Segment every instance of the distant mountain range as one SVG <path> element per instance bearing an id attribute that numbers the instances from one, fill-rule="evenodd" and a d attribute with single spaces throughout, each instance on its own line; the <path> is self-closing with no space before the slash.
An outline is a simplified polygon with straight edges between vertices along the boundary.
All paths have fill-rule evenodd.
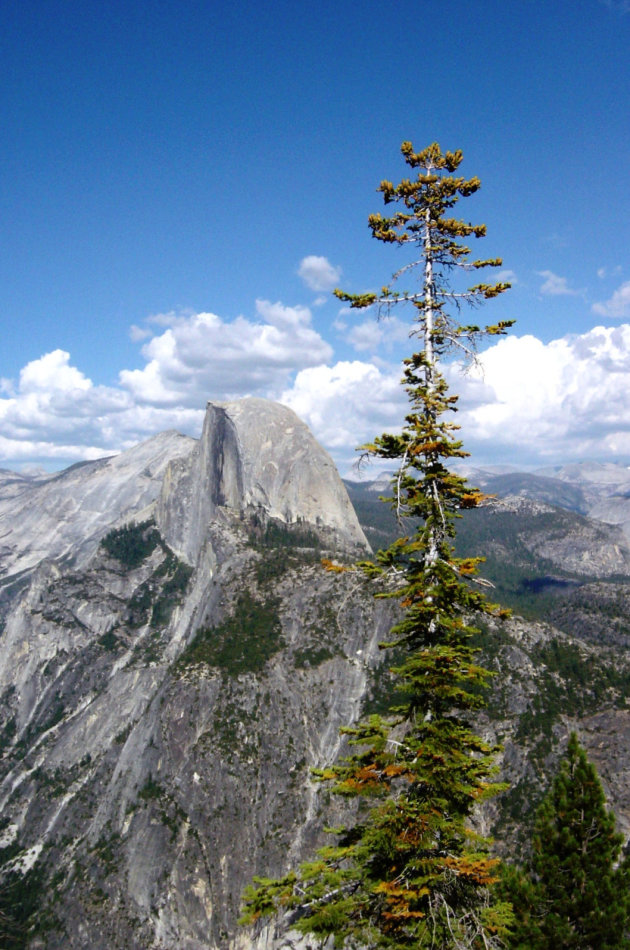
<path id="1" fill-rule="evenodd" d="M 482 556 L 486 559 L 479 572 L 494 584 L 496 599 L 529 617 L 552 620 L 568 633 L 575 633 L 577 618 L 573 616 L 573 605 L 580 614 L 579 630 L 585 629 L 582 604 L 587 586 L 595 580 L 608 582 L 608 586 L 599 585 L 595 596 L 599 603 L 608 589 L 618 591 L 630 576 L 630 519 L 630 470 L 620 464 L 579 463 L 552 470 L 554 474 L 535 472 L 496 472 L 490 469 L 472 469 L 468 474 L 469 481 L 490 496 L 481 507 L 465 512 L 457 526 L 456 551 L 463 556 Z M 401 530 L 389 507 L 378 500 L 390 492 L 390 476 L 381 476 L 373 481 L 345 483 L 367 537 L 374 547 L 387 545 Z M 621 621 L 611 625 L 607 635 L 613 639 Z"/>
<path id="2" fill-rule="evenodd" d="M 616 517 L 612 511 L 610 520 L 599 515 L 599 519 L 614 524 L 619 524 L 630 521 L 630 467 L 614 463 L 581 462 L 529 471 L 521 471 L 508 466 L 477 467 L 468 465 L 460 466 L 460 471 L 472 484 L 498 496 L 517 495 L 531 498 L 597 518 L 596 512 L 612 498 L 617 509 Z M 374 479 L 346 480 L 346 484 L 350 491 L 382 493 L 388 493 L 392 473 L 382 473 Z"/>

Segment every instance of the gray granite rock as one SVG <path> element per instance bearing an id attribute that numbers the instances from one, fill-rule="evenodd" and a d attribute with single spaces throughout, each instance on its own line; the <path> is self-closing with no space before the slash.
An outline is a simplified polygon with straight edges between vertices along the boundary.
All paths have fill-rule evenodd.
<path id="1" fill-rule="evenodd" d="M 392 602 L 373 599 L 371 587 L 352 571 L 336 574 L 322 570 L 321 555 L 347 560 L 366 551 L 364 537 L 332 462 L 302 423 L 287 408 L 255 399 L 209 406 L 200 441 L 167 432 L 115 458 L 74 467 L 56 476 L 22 477 L 0 472 L 0 525 L 3 532 L 0 633 L 0 848 L 0 874 L 42 872 L 43 882 L 28 877 L 44 914 L 28 950 L 305 950 L 310 946 L 280 920 L 254 932 L 237 927 L 242 890 L 255 874 L 282 874 L 328 839 L 321 827 L 343 822 L 347 806 L 310 779 L 309 767 L 329 764 L 346 749 L 338 730 L 380 702 L 390 663 L 378 650 L 394 619 Z M 582 643 L 544 623 L 516 619 L 480 633 L 486 661 L 496 675 L 487 713 L 478 722 L 485 736 L 503 741 L 501 766 L 513 789 L 477 816 L 480 831 L 495 830 L 504 854 L 517 849 L 519 831 L 553 771 L 570 729 L 576 727 L 597 763 L 624 830 L 630 829 L 630 806 L 627 793 L 630 676 L 627 652 L 603 643 Z M 571 522 L 573 563 L 586 565 L 589 549 L 605 571 L 627 564 L 616 533 Z M 100 542 L 111 528 L 133 523 L 143 554 L 127 563 Z M 541 525 L 528 542 L 546 557 L 562 563 L 566 549 L 542 530 L 549 513 L 545 505 L 525 510 L 527 521 Z M 497 513 L 522 513 L 519 499 Z M 613 601 L 622 637 L 622 604 Z M 275 528 L 273 545 L 264 540 L 268 526 Z"/>
<path id="2" fill-rule="evenodd" d="M 336 544 L 346 547 L 367 546 L 366 541 L 344 487 L 330 457 L 317 442 L 306 425 L 287 407 L 261 399 L 252 398 L 230 403 L 208 403 L 201 440 L 189 457 L 175 460 L 168 468 L 157 508 L 157 523 L 163 535 L 173 549 L 191 564 L 195 564 L 205 541 L 207 526 L 223 513 L 244 517 L 259 512 L 266 518 L 276 519 L 287 524 L 312 525 L 330 533 Z"/>
<path id="3" fill-rule="evenodd" d="M 59 473 L 37 478 L 22 477 L 4 472 L 0 480 L 0 580 L 34 569 L 44 559 L 66 559 L 83 565 L 95 550 L 101 537 L 114 525 L 132 518 L 152 504 L 160 492 L 166 466 L 174 459 L 187 457 L 197 441 L 174 431 L 162 433 L 119 455 L 91 462 L 79 463 Z"/>
<path id="4" fill-rule="evenodd" d="M 1 473 L 0 514 L 3 531 L 3 624 L 0 657 L 0 739 L 5 753 L 0 769 L 3 844 L 19 844 L 19 852 L 3 870 L 45 865 L 60 925 L 31 945 L 53 948 L 210 948 L 250 939 L 234 929 L 241 891 L 254 871 L 281 870 L 317 840 L 320 796 L 308 777 L 308 767 L 332 761 L 340 751 L 339 727 L 358 716 L 378 654 L 377 642 L 387 631 L 386 610 L 371 601 L 352 574 L 339 578 L 323 571 L 319 558 L 366 551 L 365 539 L 332 461 L 290 409 L 261 400 L 209 405 L 200 441 L 168 432 L 116 457 L 76 466 L 57 475 L 28 478 Z M 252 618 L 263 617 L 260 648 L 246 621 L 231 648 L 244 657 L 234 666 L 227 655 L 182 666 L 182 657 L 200 629 L 214 630 L 237 611 L 244 595 Z M 140 563 L 124 564 L 99 543 L 113 527 L 157 521 L 159 541 L 148 527 L 137 527 L 138 537 L 153 539 Z M 269 523 L 294 534 L 285 548 L 273 549 L 255 543 Z"/>

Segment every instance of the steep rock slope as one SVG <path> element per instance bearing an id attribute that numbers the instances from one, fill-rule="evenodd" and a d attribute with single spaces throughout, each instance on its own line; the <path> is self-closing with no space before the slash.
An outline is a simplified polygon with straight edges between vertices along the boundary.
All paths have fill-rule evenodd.
<path id="1" fill-rule="evenodd" d="M 344 546 L 367 544 L 332 460 L 317 443 L 307 426 L 289 409 L 277 404 L 254 398 L 232 403 L 209 403 L 200 442 L 193 454 L 170 464 L 157 508 L 157 522 L 162 534 L 175 551 L 193 564 L 203 548 L 206 526 L 216 520 L 219 510 L 250 518 L 256 513 L 288 523 L 308 523 L 330 534 L 331 540 Z"/>
<path id="2" fill-rule="evenodd" d="M 119 456 L 74 465 L 62 472 L 47 477 L 31 478 L 3 472 L 0 478 L 0 584 L 6 586 L 10 578 L 33 569 L 44 559 L 71 559 L 76 563 L 84 563 L 94 551 L 101 536 L 118 521 L 128 518 L 154 502 L 161 488 L 165 467 L 174 459 L 188 456 L 195 444 L 195 440 L 172 431 L 159 434 Z"/>
<path id="3" fill-rule="evenodd" d="M 14 492 L 12 538 L 18 538 L 20 517 L 29 527 L 21 546 L 14 542 L 5 563 L 5 607 L 0 660 L 0 810 L 0 861 L 7 894 L 29 892 L 29 947 L 113 949 L 226 947 L 234 938 L 240 893 L 253 872 L 284 869 L 287 859 L 313 843 L 319 799 L 307 767 L 331 761 L 340 751 L 339 727 L 357 716 L 369 688 L 370 672 L 387 626 L 385 611 L 373 603 L 353 576 L 338 578 L 321 569 L 320 556 L 347 557 L 366 550 L 366 541 L 332 463 L 301 422 L 286 408 L 258 400 L 209 407 L 200 443 L 167 434 L 113 460 L 89 464 L 24 488 L 51 523 L 36 548 L 24 498 Z"/>
<path id="4" fill-rule="evenodd" d="M 351 572 L 336 576 L 321 569 L 321 556 L 343 559 L 366 553 L 364 536 L 329 458 L 291 411 L 256 399 L 241 403 L 210 404 L 200 442 L 169 433 L 120 456 L 38 481 L 4 476 L 6 509 L 28 490 L 48 524 L 49 540 L 37 538 L 34 522 L 20 541 L 19 514 L 29 525 L 25 498 L 15 507 L 5 568 L 0 663 L 0 911 L 11 910 L 17 945 L 36 950 L 249 950 L 292 945 L 281 925 L 252 934 L 236 927 L 241 890 L 254 874 L 280 874 L 321 842 L 321 814 L 331 826 L 342 818 L 342 806 L 309 779 L 309 766 L 327 764 L 344 750 L 338 727 L 381 705 L 388 692 L 390 658 L 377 650 L 392 622 L 392 603 L 372 599 L 372 591 Z M 477 642 L 496 678 L 480 727 L 505 745 L 500 764 L 512 788 L 479 816 L 480 828 L 497 832 L 499 849 L 511 856 L 526 845 L 524 831 L 572 728 L 576 728 L 600 770 L 624 831 L 630 830 L 627 775 L 630 771 L 630 670 L 624 638 L 630 624 L 621 586 L 596 579 L 587 556 L 604 571 L 627 569 L 619 534 L 572 515 L 562 522 L 546 504 L 531 509 L 520 499 L 481 513 L 477 540 L 496 541 L 496 562 L 515 556 L 517 568 L 562 571 L 564 551 L 569 549 L 584 599 L 579 614 L 592 642 L 583 642 L 539 619 L 485 626 Z M 603 635 L 597 602 L 614 614 L 615 636 Z"/>

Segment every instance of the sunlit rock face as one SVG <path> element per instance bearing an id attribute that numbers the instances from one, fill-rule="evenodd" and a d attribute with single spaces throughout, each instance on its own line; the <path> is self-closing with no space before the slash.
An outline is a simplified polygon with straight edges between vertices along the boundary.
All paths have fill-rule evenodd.
<path id="1" fill-rule="evenodd" d="M 169 466 L 157 509 L 158 526 L 173 549 L 191 563 L 196 563 L 205 539 L 207 525 L 215 520 L 220 512 L 250 517 L 257 512 L 287 524 L 307 523 L 322 529 L 343 546 L 366 545 L 365 538 L 331 458 L 317 442 L 306 425 L 287 407 L 264 400 L 252 398 L 230 403 L 208 403 L 201 440 L 190 456 L 178 459 Z"/>
<path id="2" fill-rule="evenodd" d="M 320 794 L 309 778 L 309 766 L 332 762 L 341 750 L 340 728 L 360 715 L 388 625 L 386 609 L 372 600 L 350 574 L 341 577 L 323 571 L 321 557 L 365 556 L 367 545 L 343 485 L 329 457 L 291 410 L 259 399 L 209 405 L 200 441 L 167 432 L 115 458 L 86 463 L 56 475 L 33 478 L 1 473 L 0 510 L 4 531 L 0 667 L 0 769 L 1 847 L 10 847 L 4 869 L 43 875 L 41 882 L 28 878 L 41 907 L 56 907 L 43 936 L 34 938 L 32 947 L 138 950 L 247 946 L 252 939 L 236 927 L 241 892 L 254 873 L 279 872 L 321 841 Z M 109 542 L 106 535 L 123 527 L 130 530 L 122 548 Z"/>
<path id="3" fill-rule="evenodd" d="M 34 569 L 44 558 L 72 560 L 76 564 L 84 563 L 94 552 L 102 535 L 118 522 L 131 518 L 154 503 L 161 490 L 165 469 L 173 460 L 189 455 L 197 441 L 171 430 L 160 434 L 117 456 L 78 464 L 54 475 L 31 477 L 5 471 L 0 473 L 0 579 Z"/>

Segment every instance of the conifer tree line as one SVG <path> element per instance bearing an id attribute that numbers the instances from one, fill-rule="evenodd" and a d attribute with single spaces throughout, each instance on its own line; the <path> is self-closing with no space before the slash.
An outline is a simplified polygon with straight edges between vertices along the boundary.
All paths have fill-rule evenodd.
<path id="1" fill-rule="evenodd" d="M 502 266 L 501 258 L 476 258 L 469 245 L 485 236 L 486 228 L 452 215 L 455 204 L 479 191 L 480 179 L 460 177 L 461 151 L 443 152 L 436 142 L 418 153 L 405 141 L 400 149 L 411 174 L 396 185 L 384 180 L 379 187 L 388 213 L 369 216 L 371 236 L 406 253 L 404 265 L 378 293 L 353 294 L 337 289 L 335 295 L 354 309 L 374 307 L 381 317 L 402 306 L 411 312 L 410 336 L 417 348 L 403 363 L 408 410 L 399 433 L 385 433 L 363 448 L 372 457 L 395 463 L 390 502 L 398 518 L 401 536 L 389 547 L 356 567 L 376 585 L 377 595 L 399 602 L 399 618 L 383 648 L 394 653 L 392 697 L 387 715 L 373 715 L 344 729 L 350 752 L 338 763 L 314 774 L 335 793 L 355 801 L 356 819 L 333 832 L 334 840 L 308 861 L 277 879 L 257 878 L 245 895 L 243 922 L 250 923 L 282 912 L 296 930 L 350 949 L 451 948 L 551 947 L 551 943 L 530 943 L 517 912 L 528 906 L 529 919 L 536 915 L 523 895 L 529 893 L 526 876 L 510 870 L 501 886 L 499 861 L 489 853 L 489 843 L 473 831 L 472 818 L 479 804 L 505 787 L 496 782 L 496 748 L 488 744 L 473 726 L 490 674 L 480 665 L 472 641 L 476 630 L 470 618 L 505 617 L 508 613 L 488 600 L 477 572 L 481 558 L 457 558 L 454 553 L 455 526 L 462 510 L 476 507 L 484 497 L 448 466 L 467 455 L 456 433 L 457 395 L 450 394 L 444 374 L 445 359 L 474 360 L 481 340 L 506 333 L 513 320 L 487 325 L 460 322 L 463 305 L 477 306 L 509 289 L 507 282 L 465 281 L 462 277 Z M 542 868 L 535 864 L 532 873 L 540 878 Z"/>

